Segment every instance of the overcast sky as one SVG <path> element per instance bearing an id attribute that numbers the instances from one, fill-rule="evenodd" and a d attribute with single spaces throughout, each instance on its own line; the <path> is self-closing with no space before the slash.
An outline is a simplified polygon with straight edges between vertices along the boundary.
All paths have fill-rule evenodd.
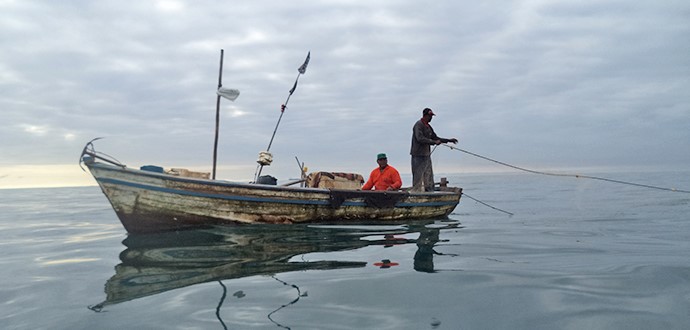
<path id="1" fill-rule="evenodd" d="M 542 169 L 667 167 L 689 169 L 690 157 L 690 4 L 687 0 L 453 1 L 175 1 L 0 0 L 0 187 L 34 185 L 48 173 L 83 182 L 94 182 L 76 166 L 83 145 L 94 137 L 104 137 L 95 147 L 134 167 L 149 164 L 211 170 L 220 49 L 225 50 L 222 86 L 242 91 L 236 102 L 222 100 L 219 152 L 219 179 L 252 180 L 259 151 L 266 149 L 284 102 L 308 51 L 312 59 L 291 99 L 271 148 L 275 161 L 265 172 L 281 179 L 299 176 L 295 155 L 312 170 L 359 172 L 366 175 L 375 165 L 376 153 L 387 152 L 389 163 L 408 175 L 411 128 L 425 106 L 433 108 L 437 115 L 431 123 L 439 136 L 459 138 L 461 148 L 519 166 Z M 433 154 L 436 173 L 468 171 L 495 165 L 449 149 L 440 147 Z"/>

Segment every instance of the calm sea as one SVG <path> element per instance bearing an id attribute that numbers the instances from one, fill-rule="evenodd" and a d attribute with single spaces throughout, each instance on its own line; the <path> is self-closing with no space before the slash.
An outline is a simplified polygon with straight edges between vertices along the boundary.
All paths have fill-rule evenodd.
<path id="1" fill-rule="evenodd" d="M 452 183 L 464 187 L 467 194 L 515 215 L 510 216 L 464 198 L 449 219 L 382 226 L 321 226 L 287 225 L 225 227 L 150 235 L 127 235 L 98 187 L 0 190 L 0 329 L 690 329 L 690 194 L 655 190 L 582 179 L 546 177 L 528 174 L 466 175 L 449 178 Z M 648 172 L 644 173 L 591 173 L 615 179 L 690 190 L 690 172 Z"/>

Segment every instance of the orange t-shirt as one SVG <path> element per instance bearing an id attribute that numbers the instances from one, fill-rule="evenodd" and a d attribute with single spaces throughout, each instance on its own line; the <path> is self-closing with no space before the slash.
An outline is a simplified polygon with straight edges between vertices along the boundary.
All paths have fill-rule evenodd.
<path id="1" fill-rule="evenodd" d="M 362 190 L 371 190 L 372 186 L 376 190 L 388 190 L 389 187 L 395 190 L 401 189 L 402 183 L 399 173 L 396 169 L 389 165 L 387 165 L 382 172 L 378 167 L 374 169 L 371 173 L 367 182 L 362 186 Z"/>

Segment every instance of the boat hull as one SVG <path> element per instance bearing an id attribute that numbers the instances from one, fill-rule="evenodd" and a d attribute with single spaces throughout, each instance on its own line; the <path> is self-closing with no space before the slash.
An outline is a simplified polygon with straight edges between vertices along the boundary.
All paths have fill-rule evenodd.
<path id="1" fill-rule="evenodd" d="M 452 212 L 459 202 L 461 189 L 451 188 L 446 191 L 412 193 L 403 191 L 391 192 L 325 189 L 238 183 L 183 177 L 115 166 L 90 160 L 84 161 L 128 232 L 147 232 L 232 223 L 364 222 L 438 218 L 445 217 Z"/>

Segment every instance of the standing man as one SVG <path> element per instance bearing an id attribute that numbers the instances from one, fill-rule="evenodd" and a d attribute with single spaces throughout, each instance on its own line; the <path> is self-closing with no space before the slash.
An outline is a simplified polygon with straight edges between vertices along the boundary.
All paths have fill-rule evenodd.
<path id="1" fill-rule="evenodd" d="M 430 146 L 449 142 L 456 143 L 459 141 L 455 138 L 447 139 L 438 137 L 429 123 L 435 115 L 431 108 L 425 108 L 422 113 L 422 118 L 414 124 L 411 147 L 411 163 L 413 179 L 412 191 L 422 191 L 422 186 L 424 191 L 434 191 L 434 183 Z"/>
<path id="2" fill-rule="evenodd" d="M 377 162 L 379 166 L 372 171 L 367 182 L 362 186 L 361 190 L 371 190 L 372 186 L 376 190 L 397 190 L 401 188 L 402 182 L 398 171 L 387 163 L 387 157 L 385 153 L 381 153 L 377 155 Z"/>

